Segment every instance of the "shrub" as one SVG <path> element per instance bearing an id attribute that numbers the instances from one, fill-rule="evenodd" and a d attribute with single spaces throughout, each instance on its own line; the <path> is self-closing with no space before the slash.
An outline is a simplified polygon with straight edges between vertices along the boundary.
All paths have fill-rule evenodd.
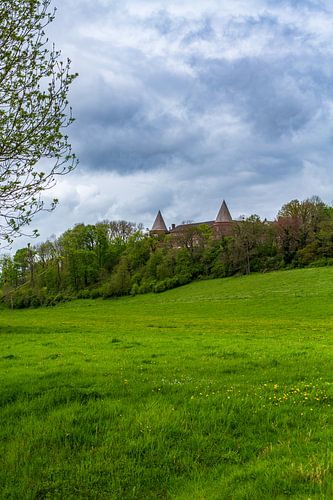
<path id="1" fill-rule="evenodd" d="M 139 291 L 138 293 L 142 294 L 151 292 L 153 291 L 156 284 L 156 280 L 152 279 L 143 279 L 139 287 Z"/>
<path id="2" fill-rule="evenodd" d="M 95 299 L 103 296 L 103 292 L 101 288 L 95 288 L 91 290 L 90 291 L 90 297 L 91 299 Z"/>
<path id="3" fill-rule="evenodd" d="M 138 284 L 136 283 L 135 282 L 132 286 L 130 293 L 130 294 L 134 296 L 138 294 L 140 290 L 140 288 Z"/>
<path id="4" fill-rule="evenodd" d="M 179 275 L 172 278 L 167 278 L 164 280 L 160 281 L 156 283 L 153 289 L 154 293 L 160 293 L 170 289 L 177 288 L 175 287 L 181 286 L 190 282 L 191 278 L 187 275 L 185 274 L 183 275 Z"/>
<path id="5" fill-rule="evenodd" d="M 88 289 L 82 289 L 84 290 L 80 290 L 77 295 L 77 298 L 84 299 L 90 299 L 91 297 L 91 291 Z"/>
<path id="6" fill-rule="evenodd" d="M 309 266 L 310 267 L 318 267 L 333 266 L 333 258 L 327 257 L 323 257 L 318 259 L 317 259 L 310 263 Z"/>

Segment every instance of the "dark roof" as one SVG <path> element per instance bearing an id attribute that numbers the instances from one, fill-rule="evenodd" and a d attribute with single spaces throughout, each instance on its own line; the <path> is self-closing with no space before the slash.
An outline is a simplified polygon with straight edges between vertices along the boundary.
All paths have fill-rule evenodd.
<path id="1" fill-rule="evenodd" d="M 224 222 L 222 223 L 228 222 L 232 222 L 232 218 L 226 203 L 224 199 L 216 218 L 216 221 L 214 222 Z"/>
<path id="2" fill-rule="evenodd" d="M 161 210 L 159 210 L 153 225 L 152 227 L 152 231 L 163 231 L 167 232 L 167 228 L 165 224 L 164 220 L 160 211 Z"/>

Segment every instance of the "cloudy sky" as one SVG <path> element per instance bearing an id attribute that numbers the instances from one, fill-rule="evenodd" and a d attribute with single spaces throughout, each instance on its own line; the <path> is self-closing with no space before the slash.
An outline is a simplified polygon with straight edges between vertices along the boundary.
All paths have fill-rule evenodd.
<path id="1" fill-rule="evenodd" d="M 81 163 L 75 172 L 60 179 L 52 195 L 60 198 L 60 205 L 53 214 L 42 214 L 33 223 L 39 228 L 43 239 L 63 231 L 78 222 L 91 223 L 104 219 L 125 219 L 151 226 L 157 210 L 161 210 L 168 225 L 186 220 L 208 220 L 215 217 L 222 199 L 226 199 L 233 217 L 255 213 L 262 217 L 273 218 L 283 203 L 292 199 L 319 195 L 327 204 L 333 201 L 333 1 L 318 0 L 57 0 L 57 18 L 47 33 L 64 55 L 71 57 L 73 70 L 80 75 L 73 85 L 70 98 L 76 120 L 70 131 L 71 143 Z"/>

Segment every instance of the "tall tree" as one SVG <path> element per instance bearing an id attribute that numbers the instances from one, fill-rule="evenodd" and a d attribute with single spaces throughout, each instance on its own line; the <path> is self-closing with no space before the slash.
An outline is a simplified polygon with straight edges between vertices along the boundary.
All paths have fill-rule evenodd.
<path id="1" fill-rule="evenodd" d="M 282 207 L 278 214 L 278 220 L 283 218 L 289 220 L 289 222 L 299 226 L 299 241 L 302 246 L 308 243 L 315 233 L 318 232 L 321 221 L 328 218 L 327 208 L 320 198 L 316 196 L 302 201 L 297 200 L 293 200 L 282 206 Z"/>
<path id="2" fill-rule="evenodd" d="M 254 256 L 257 256 L 259 247 L 264 241 L 264 237 L 265 225 L 261 221 L 258 215 L 254 214 L 234 226 L 234 233 L 233 246 L 232 248 L 234 264 L 239 267 L 240 271 L 250 275 L 252 268 L 251 263 Z"/>
<path id="3" fill-rule="evenodd" d="M 76 160 L 64 130 L 72 121 L 67 98 L 69 87 L 76 75 L 70 73 L 70 61 L 62 62 L 60 58 L 60 52 L 50 45 L 45 34 L 45 28 L 54 20 L 54 12 L 50 11 L 50 0 L 1 0 L 0 7 L 0 241 L 9 243 L 22 232 L 24 226 L 30 223 L 36 213 L 44 209 L 54 209 L 57 200 L 53 201 L 50 206 L 45 206 L 42 197 L 42 192 L 54 185 L 56 175 L 63 175 L 74 168 Z"/>

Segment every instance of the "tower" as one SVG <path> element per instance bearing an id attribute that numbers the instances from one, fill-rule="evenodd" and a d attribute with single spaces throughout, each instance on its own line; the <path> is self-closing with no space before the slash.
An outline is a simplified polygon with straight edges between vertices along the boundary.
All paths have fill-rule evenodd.
<path id="1" fill-rule="evenodd" d="M 160 211 L 161 210 L 159 210 L 156 217 L 150 232 L 152 234 L 158 234 L 156 235 L 162 234 L 166 234 L 168 231 L 162 215 Z"/>
<path id="2" fill-rule="evenodd" d="M 225 223 L 232 222 L 232 218 L 226 203 L 224 199 L 215 220 L 216 223 Z"/>
<path id="3" fill-rule="evenodd" d="M 229 210 L 224 199 L 214 222 L 213 225 L 216 237 L 220 238 L 227 236 L 231 236 L 233 232 L 233 221 Z"/>

